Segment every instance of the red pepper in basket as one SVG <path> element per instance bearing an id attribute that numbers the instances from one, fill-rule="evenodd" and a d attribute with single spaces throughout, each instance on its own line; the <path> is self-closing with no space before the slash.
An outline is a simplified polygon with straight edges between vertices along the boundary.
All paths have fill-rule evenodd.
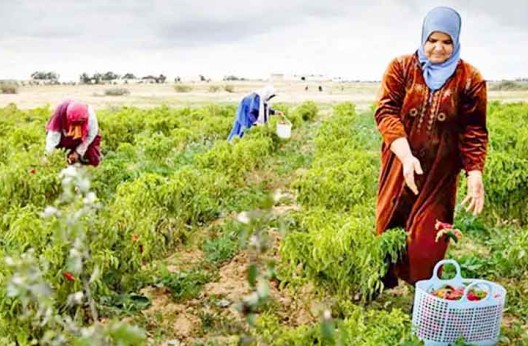
<path id="1" fill-rule="evenodd" d="M 449 285 L 444 285 L 444 286 L 436 290 L 431 291 L 430 293 L 435 296 L 439 298 L 453 301 L 461 299 L 464 293 L 465 288 L 466 287 L 462 286 L 458 288 L 455 288 Z M 483 290 L 472 288 L 467 295 L 467 299 L 471 301 L 479 301 L 483 299 L 487 296 L 487 292 Z"/>
<path id="2" fill-rule="evenodd" d="M 477 301 L 481 299 L 476 295 L 472 293 L 468 293 L 467 298 L 468 300 L 473 301 Z"/>

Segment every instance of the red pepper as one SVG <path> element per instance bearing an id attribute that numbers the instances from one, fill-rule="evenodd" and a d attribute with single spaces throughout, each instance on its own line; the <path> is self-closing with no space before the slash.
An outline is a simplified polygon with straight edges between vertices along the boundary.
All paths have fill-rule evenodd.
<path id="1" fill-rule="evenodd" d="M 481 298 L 476 295 L 472 293 L 468 293 L 467 298 L 468 300 L 473 301 L 477 301 L 481 299 Z"/>
<path id="2" fill-rule="evenodd" d="M 71 281 L 75 281 L 75 277 L 69 272 L 64 272 L 63 275 L 67 280 Z"/>
<path id="3" fill-rule="evenodd" d="M 436 219 L 435 228 L 437 231 L 445 229 L 452 229 L 453 227 L 453 225 L 448 223 L 442 222 Z"/>

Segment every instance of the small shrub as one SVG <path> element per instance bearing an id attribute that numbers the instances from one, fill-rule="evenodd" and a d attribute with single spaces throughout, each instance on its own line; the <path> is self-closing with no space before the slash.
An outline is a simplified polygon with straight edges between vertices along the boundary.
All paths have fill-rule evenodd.
<path id="1" fill-rule="evenodd" d="M 215 265 L 220 265 L 232 259 L 236 254 L 239 250 L 240 245 L 238 239 L 238 232 L 234 231 L 231 232 L 222 234 L 222 235 L 214 239 L 206 239 L 202 246 L 202 250 L 203 250 L 206 256 L 207 261 Z"/>
<path id="2" fill-rule="evenodd" d="M 105 90 L 104 94 L 107 96 L 121 96 L 130 94 L 130 92 L 128 89 L 122 88 L 113 88 Z"/>
<path id="3" fill-rule="evenodd" d="M 159 281 L 158 286 L 167 287 L 171 292 L 172 298 L 176 301 L 180 301 L 190 299 L 197 298 L 202 290 L 204 285 L 212 279 L 211 275 L 198 269 L 187 272 L 179 272 L 171 273 L 165 270 L 164 271 L 162 276 Z"/>
<path id="4" fill-rule="evenodd" d="M 174 90 L 175 88 L 176 92 L 179 92 L 183 93 L 185 92 L 189 92 L 193 90 L 193 87 L 189 85 L 178 84 L 174 86 Z"/>
<path id="5" fill-rule="evenodd" d="M 234 92 L 234 86 L 232 85 L 225 85 L 224 88 L 225 91 L 230 93 Z"/>
<path id="6" fill-rule="evenodd" d="M 9 83 L 1 82 L 0 85 L 0 93 L 5 94 L 17 94 L 18 92 L 18 85 L 17 85 L 13 83 Z"/>
<path id="7" fill-rule="evenodd" d="M 524 90 L 528 90 L 528 83 L 524 82 L 507 80 L 502 80 L 502 81 L 495 83 L 491 83 L 489 89 L 495 91 L 513 91 Z"/>
<path id="8" fill-rule="evenodd" d="M 312 101 L 306 101 L 301 104 L 297 107 L 291 112 L 289 112 L 288 117 L 291 122 L 295 126 L 302 124 L 303 122 L 310 121 L 314 120 L 318 113 L 318 108 L 316 103 Z"/>
<path id="9" fill-rule="evenodd" d="M 219 91 L 220 91 L 220 86 L 216 85 L 211 85 L 210 87 L 209 85 L 208 91 L 211 93 L 215 93 Z"/>

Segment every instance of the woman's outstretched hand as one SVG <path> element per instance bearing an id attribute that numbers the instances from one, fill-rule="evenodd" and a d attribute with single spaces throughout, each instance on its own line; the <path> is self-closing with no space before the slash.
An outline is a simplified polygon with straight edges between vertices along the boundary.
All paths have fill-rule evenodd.
<path id="1" fill-rule="evenodd" d="M 466 211 L 473 213 L 474 215 L 478 215 L 482 212 L 484 204 L 484 188 L 481 171 L 476 170 L 468 172 L 467 181 L 468 191 L 467 195 L 462 202 L 462 205 L 469 203 L 466 208 Z"/>
<path id="2" fill-rule="evenodd" d="M 414 155 L 409 154 L 402 159 L 403 174 L 406 184 L 411 190 L 414 194 L 418 194 L 418 190 L 415 181 L 415 173 L 419 175 L 423 174 L 423 169 L 422 171 L 421 165 L 418 159 Z"/>

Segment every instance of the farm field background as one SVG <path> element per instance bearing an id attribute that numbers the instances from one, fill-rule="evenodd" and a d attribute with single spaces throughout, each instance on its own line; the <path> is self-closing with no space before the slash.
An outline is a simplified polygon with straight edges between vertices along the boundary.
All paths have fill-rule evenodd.
<path id="1" fill-rule="evenodd" d="M 402 345 L 420 345 L 410 334 L 410 306 L 414 292 L 403 284 L 372 299 L 379 290 L 386 256 L 396 257 L 405 239 L 397 229 L 383 237 L 374 236 L 374 212 L 380 144 L 371 109 L 377 90 L 377 83 L 323 83 L 277 82 L 276 108 L 283 111 L 293 123 L 293 137 L 281 141 L 274 133 L 275 119 L 267 126 L 252 128 L 244 138 L 229 145 L 225 140 L 233 122 L 235 110 L 240 97 L 264 83 L 232 82 L 233 92 L 211 90 L 211 83 L 195 83 L 188 92 L 177 92 L 173 85 L 85 86 L 22 86 L 15 95 L 0 95 L 0 241 L 0 259 L 8 264 L 0 268 L 3 285 L 0 289 L 0 344 L 30 344 L 30 340 L 63 337 L 67 344 L 83 344 L 83 336 L 46 316 L 69 316 L 78 326 L 93 326 L 95 317 L 103 327 L 120 322 L 139 327 L 141 331 L 120 326 L 105 329 L 107 340 L 128 340 L 128 344 L 173 345 L 237 345 L 241 340 L 260 345 Z M 454 223 L 465 234 L 459 243 L 451 245 L 448 256 L 460 262 L 464 276 L 484 278 L 503 284 L 508 292 L 500 345 L 528 345 L 528 218 L 525 212 L 528 196 L 528 91 L 490 91 L 488 125 L 491 140 L 485 175 L 486 197 L 485 213 L 477 219 L 458 209 Z M 72 185 L 64 193 L 59 173 L 64 167 L 63 153 L 56 152 L 47 163 L 41 162 L 45 138 L 44 126 L 54 106 L 68 96 L 95 106 L 102 134 L 104 159 L 101 167 L 68 172 Z M 116 87 L 129 88 L 129 96 L 103 96 L 105 90 Z M 91 297 L 72 303 L 72 295 L 84 288 L 91 290 Z M 78 215 L 68 230 L 59 225 L 67 215 Z M 464 179 L 460 179 L 459 199 L 465 195 Z M 45 281 L 53 291 L 42 288 Z M 324 92 L 315 91 L 320 83 Z M 92 182 L 87 188 L 85 176 Z M 23 253 L 32 253 L 19 261 Z"/>
<path id="2" fill-rule="evenodd" d="M 40 107 L 49 103 L 53 107 L 67 97 L 82 100 L 92 105 L 98 109 L 108 107 L 128 105 L 142 108 L 158 106 L 164 104 L 171 107 L 198 106 L 208 103 L 223 104 L 229 104 L 238 103 L 245 94 L 266 85 L 265 81 L 233 81 L 215 82 L 186 82 L 179 84 L 166 83 L 162 84 L 96 85 L 32 85 L 20 86 L 17 94 L 0 94 L 0 106 L 4 106 L 10 103 L 15 103 L 19 108 L 26 109 Z M 375 82 L 355 82 L 277 81 L 273 83 L 279 93 L 273 101 L 296 104 L 310 100 L 320 104 L 331 104 L 339 102 L 353 102 L 359 111 L 368 108 L 375 99 L 379 84 Z M 507 102 L 517 102 L 528 101 L 528 87 L 523 90 L 488 90 L 489 99 Z M 131 94 L 120 96 L 105 96 L 105 91 L 112 89 L 126 89 Z M 232 87 L 232 92 L 225 91 L 226 86 Z M 316 91 L 319 85 L 323 87 L 323 92 Z M 491 89 L 500 82 L 489 84 Z M 188 87 L 188 91 L 177 91 L 178 85 L 180 90 L 184 90 Z M 309 90 L 304 90 L 307 85 Z"/>

